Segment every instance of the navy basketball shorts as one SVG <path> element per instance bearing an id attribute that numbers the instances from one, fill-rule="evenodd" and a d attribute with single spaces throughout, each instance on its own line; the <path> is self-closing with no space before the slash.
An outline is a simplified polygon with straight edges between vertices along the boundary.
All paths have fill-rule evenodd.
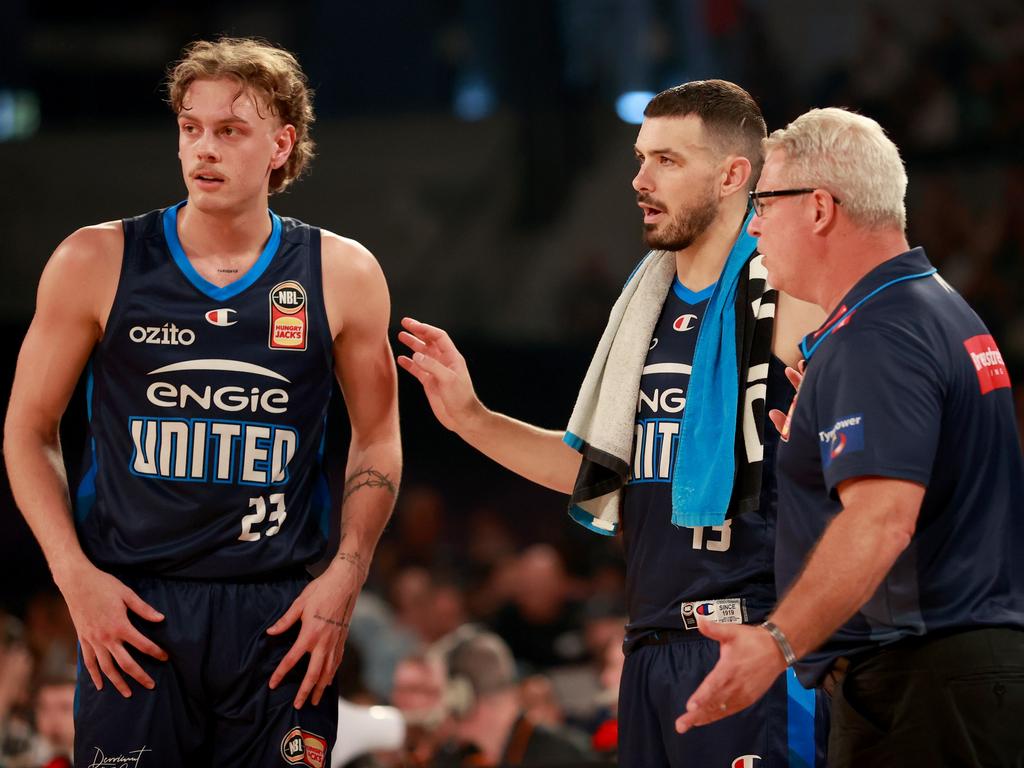
<path id="1" fill-rule="evenodd" d="M 695 728 L 680 736 L 675 730 L 675 720 L 683 713 L 688 699 L 715 665 L 719 656 L 718 644 L 694 632 L 671 631 L 671 641 L 637 646 L 626 656 L 620 685 L 618 725 L 619 729 L 619 765 L 623 768 L 811 768 L 817 764 L 824 765 L 824 733 L 815 733 L 816 705 L 814 692 L 799 688 L 791 671 L 779 678 L 765 696 L 747 709 L 712 724 Z"/>
<path id="2" fill-rule="evenodd" d="M 141 598 L 165 615 L 164 622 L 148 623 L 130 613 L 137 628 L 167 652 L 169 659 L 163 663 L 129 647 L 129 651 L 156 683 L 149 691 L 124 674 L 133 696 L 125 699 L 107 679 L 99 692 L 80 663 L 76 704 L 75 765 L 142 768 L 203 768 L 304 766 L 318 768 L 330 766 L 330 753 L 337 733 L 338 697 L 333 683 L 326 689 L 317 707 L 309 699 L 299 711 L 292 704 L 306 671 L 308 656 L 302 658 L 274 691 L 268 688 L 269 678 L 298 635 L 298 622 L 285 634 L 271 638 L 265 630 L 282 615 L 310 580 L 304 577 L 249 583 L 231 583 L 135 577 L 123 579 Z"/>

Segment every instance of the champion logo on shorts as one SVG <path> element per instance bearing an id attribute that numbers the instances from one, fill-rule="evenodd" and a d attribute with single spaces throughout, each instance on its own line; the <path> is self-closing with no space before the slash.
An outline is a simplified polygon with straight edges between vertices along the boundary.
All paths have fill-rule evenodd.
<path id="1" fill-rule="evenodd" d="M 963 343 L 970 357 L 978 377 L 981 394 L 985 395 L 996 389 L 1012 387 L 1004 359 L 992 336 L 987 334 L 976 336 L 966 339 Z"/>
<path id="2" fill-rule="evenodd" d="M 327 746 L 326 740 L 321 737 L 297 727 L 293 727 L 285 736 L 281 744 L 281 754 L 287 765 L 303 765 L 312 768 L 323 768 L 326 760 Z"/>

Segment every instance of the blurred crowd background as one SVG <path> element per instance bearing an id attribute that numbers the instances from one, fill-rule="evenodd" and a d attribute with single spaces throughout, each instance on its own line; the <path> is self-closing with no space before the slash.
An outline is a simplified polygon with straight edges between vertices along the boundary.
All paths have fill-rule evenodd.
<path id="1" fill-rule="evenodd" d="M 271 206 L 363 242 L 380 260 L 391 284 L 394 324 L 405 314 L 446 327 L 464 350 L 482 398 L 489 406 L 549 427 L 563 427 L 609 308 L 633 263 L 644 253 L 631 181 L 637 116 L 647 95 L 691 78 L 722 77 L 743 84 L 761 104 L 771 131 L 813 106 L 846 105 L 879 120 L 901 148 L 909 170 L 909 235 L 985 319 L 1008 361 L 1020 413 L 1024 412 L 1024 6 L 1017 0 L 816 3 L 805 0 L 397 0 L 375 3 L 321 0 L 173 5 L 36 3 L 6 0 L 0 55 L 0 224 L 3 236 L 0 320 L 5 398 L 43 263 L 62 238 L 79 226 L 161 208 L 185 195 L 175 155 L 176 129 L 161 92 L 164 69 L 190 40 L 222 33 L 263 36 L 296 52 L 316 90 L 318 156 L 309 175 Z M 345 696 L 356 703 L 400 703 L 414 723 L 439 724 L 436 706 L 448 698 L 429 649 L 468 621 L 502 637 L 515 659 L 516 702 L 536 722 L 575 730 L 598 756 L 614 750 L 614 702 L 624 617 L 622 560 L 618 541 L 591 535 L 567 519 L 564 498 L 522 482 L 476 455 L 435 423 L 417 384 L 403 374 L 400 390 L 406 472 L 396 512 L 381 542 L 358 612 L 341 673 Z M 0 499 L 0 767 L 52 764 L 69 738 L 75 659 L 74 630 L 39 551 L 4 485 Z M 70 478 L 76 481 L 86 418 L 80 392 L 61 428 Z M 341 404 L 332 405 L 331 475 L 336 488 L 347 437 Z M 387 765 L 420 764 L 438 745 L 428 737 L 403 754 L 376 758 Z"/>

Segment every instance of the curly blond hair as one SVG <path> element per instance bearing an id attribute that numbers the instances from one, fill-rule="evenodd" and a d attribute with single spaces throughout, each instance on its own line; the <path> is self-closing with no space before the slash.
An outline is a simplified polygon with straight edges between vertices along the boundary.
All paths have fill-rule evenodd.
<path id="1" fill-rule="evenodd" d="M 295 55 L 260 39 L 223 37 L 213 41 L 197 41 L 186 47 L 180 60 L 169 69 L 167 80 L 168 100 L 173 111 L 178 114 L 183 110 L 183 98 L 192 82 L 198 79 L 232 78 L 238 81 L 243 90 L 252 89 L 264 99 L 272 114 L 278 117 L 282 123 L 294 126 L 296 134 L 295 144 L 285 164 L 270 172 L 269 193 L 280 193 L 302 174 L 314 156 L 315 144 L 309 133 L 315 118 L 312 105 L 312 91 Z"/>

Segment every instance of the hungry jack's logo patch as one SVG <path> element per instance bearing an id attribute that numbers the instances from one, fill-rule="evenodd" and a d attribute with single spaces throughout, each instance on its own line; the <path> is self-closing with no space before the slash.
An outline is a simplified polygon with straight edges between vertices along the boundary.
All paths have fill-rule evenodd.
<path id="1" fill-rule="evenodd" d="M 308 321 L 306 294 L 304 288 L 296 281 L 290 280 L 278 284 L 270 292 L 270 324 L 269 347 L 273 349 L 294 350 L 305 350 L 307 345 Z"/>

